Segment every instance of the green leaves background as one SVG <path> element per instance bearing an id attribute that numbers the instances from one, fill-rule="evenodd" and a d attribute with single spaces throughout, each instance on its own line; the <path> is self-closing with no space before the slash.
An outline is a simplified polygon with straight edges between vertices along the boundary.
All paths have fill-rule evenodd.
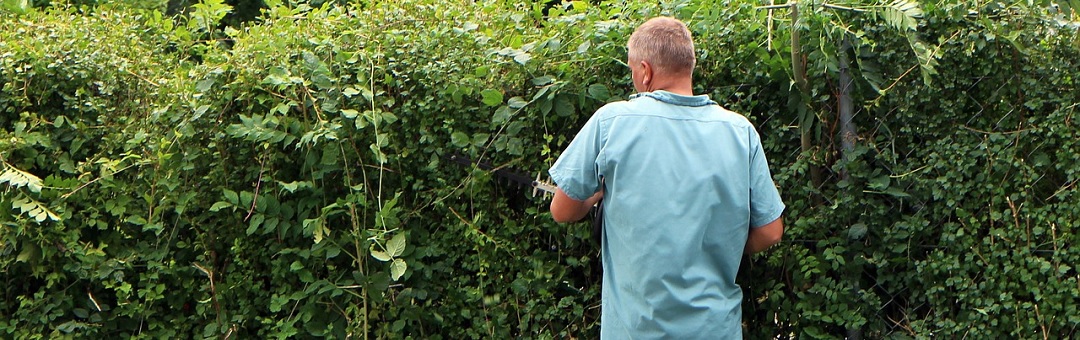
<path id="1" fill-rule="evenodd" d="M 293 1 L 267 8 L 259 20 L 236 26 L 215 25 L 237 11 L 219 0 L 192 7 L 190 19 L 109 6 L 5 11 L 0 14 L 0 257 L 2 288 L 0 333 L 6 336 L 188 338 L 194 337 L 557 338 L 598 336 L 599 264 L 587 226 L 554 224 L 546 214 L 546 202 L 476 166 L 460 166 L 448 159 L 456 155 L 530 173 L 546 170 L 595 108 L 632 92 L 624 60 L 626 36 L 646 17 L 671 14 L 688 22 L 700 44 L 696 88 L 759 126 L 776 180 L 788 205 L 786 242 L 764 255 L 746 259 L 741 275 L 748 338 L 837 337 L 856 331 L 867 337 L 1071 337 L 1079 322 L 1074 224 L 1080 213 L 1076 198 L 1080 152 L 1076 124 L 1078 48 L 1073 16 L 1045 6 L 1004 3 L 909 2 L 802 4 L 799 25 L 784 21 L 786 9 L 747 2 L 581 2 L 547 8 L 544 2 L 458 4 L 414 0 L 319 7 Z M 857 142 L 854 150 L 842 155 L 836 136 L 837 53 L 848 53 L 854 63 Z M 792 29 L 800 31 L 810 93 L 793 90 L 789 40 Z M 811 118 L 814 149 L 804 153 L 799 146 L 799 118 Z M 812 166 L 824 169 L 825 184 L 813 187 L 808 175 Z M 852 51 L 839 49 L 843 36 L 854 40 Z"/>

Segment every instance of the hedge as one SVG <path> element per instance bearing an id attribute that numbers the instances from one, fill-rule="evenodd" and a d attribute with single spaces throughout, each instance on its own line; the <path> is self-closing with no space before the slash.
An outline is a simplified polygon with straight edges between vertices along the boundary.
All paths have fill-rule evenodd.
<path id="1" fill-rule="evenodd" d="M 1074 15 L 1052 8 L 991 2 L 976 7 L 964 2 L 799 5 L 800 23 L 791 26 L 791 8 L 739 1 L 609 2 L 447 4 L 424 0 L 396 2 L 360 2 L 346 7 L 279 4 L 265 9 L 259 20 L 236 26 L 218 26 L 230 9 L 219 0 L 195 5 L 184 18 L 169 18 L 155 11 L 104 7 L 0 12 L 0 224 L 0 261 L 2 288 L 0 331 L 6 337 L 160 337 L 596 338 L 599 326 L 599 260 L 588 226 L 554 224 L 546 211 L 547 199 L 501 175 L 513 171 L 531 177 L 546 170 L 596 107 L 631 94 L 625 63 L 625 37 L 648 16 L 673 15 L 688 22 L 699 44 L 696 89 L 756 122 L 787 206 L 785 242 L 764 254 L 746 258 L 738 282 L 745 288 L 744 315 L 747 337 L 1072 337 L 1080 323 L 1076 239 L 1080 146 L 1075 119 L 1080 48 Z M 855 104 L 851 119 L 840 113 L 846 97 Z M 793 54 L 792 31 L 800 34 Z"/>

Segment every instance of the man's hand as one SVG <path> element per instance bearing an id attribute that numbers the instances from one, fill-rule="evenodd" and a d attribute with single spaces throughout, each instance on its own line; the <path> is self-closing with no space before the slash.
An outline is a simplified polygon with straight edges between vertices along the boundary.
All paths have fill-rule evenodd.
<path id="1" fill-rule="evenodd" d="M 603 189 L 593 195 L 584 201 L 579 201 L 569 197 L 562 189 L 557 189 L 550 206 L 550 210 L 555 221 L 561 223 L 575 222 L 583 218 L 593 206 L 603 198 L 604 193 Z"/>

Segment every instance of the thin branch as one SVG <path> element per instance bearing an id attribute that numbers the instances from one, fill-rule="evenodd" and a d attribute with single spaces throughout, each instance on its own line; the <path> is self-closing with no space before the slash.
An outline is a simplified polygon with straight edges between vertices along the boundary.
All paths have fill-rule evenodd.
<path id="1" fill-rule="evenodd" d="M 897 85 L 900 81 L 916 68 L 920 66 L 922 64 L 918 64 L 914 66 L 913 66 L 907 70 L 902 74 L 891 84 L 880 92 L 884 93 L 887 92 Z M 885 95 L 880 95 L 879 98 L 883 97 Z"/>
<path id="2" fill-rule="evenodd" d="M 773 29 L 774 19 L 773 15 L 774 11 L 773 9 L 769 9 L 767 16 L 767 50 L 772 51 L 772 43 Z M 770 0 L 770 5 L 775 5 L 774 0 Z"/>
<path id="3" fill-rule="evenodd" d="M 764 6 L 758 6 L 754 9 L 761 10 L 771 10 L 789 8 L 798 3 L 796 2 L 789 2 L 784 4 L 775 4 Z M 867 10 L 858 8 L 835 5 L 827 3 L 823 3 L 818 5 L 826 8 L 842 10 L 858 12 L 868 12 Z"/>
<path id="4" fill-rule="evenodd" d="M 107 176 L 101 176 L 81 185 L 72 191 L 60 196 L 61 199 L 66 199 L 78 191 L 91 184 Z M 126 170 L 141 163 L 136 162 L 118 170 L 114 172 L 109 175 L 110 176 L 117 174 Z"/>
<path id="5" fill-rule="evenodd" d="M 789 8 L 793 5 L 790 3 L 785 3 L 787 4 L 775 5 L 761 6 L 755 7 L 755 9 L 760 10 L 766 9 L 767 10 L 768 10 Z"/>
<path id="6" fill-rule="evenodd" d="M 827 8 L 843 10 L 857 12 L 868 12 L 867 10 L 863 9 L 856 8 L 837 5 L 830 4 L 826 3 L 822 3 L 821 6 Z"/>
<path id="7" fill-rule="evenodd" d="M 255 185 L 254 195 L 252 201 L 251 205 L 247 214 L 243 220 L 246 222 L 251 217 L 257 206 L 257 202 L 261 186 L 263 175 L 265 171 L 265 161 L 261 158 L 259 159 L 260 167 L 260 171 L 259 176 Z"/>
<path id="8" fill-rule="evenodd" d="M 1001 132 L 993 131 L 988 131 L 972 128 L 965 125 L 961 125 L 961 128 L 974 132 L 990 135 L 991 134 L 999 134 L 1006 135 L 1017 134 L 1033 130 L 1033 128 L 1022 129 L 1011 131 L 1005 131 Z"/>
<path id="9" fill-rule="evenodd" d="M 1055 197 L 1061 193 L 1072 188 L 1074 186 L 1075 186 L 1080 179 L 1077 179 L 1064 185 L 1061 187 L 1050 196 L 1045 199 L 1046 200 L 1050 200 L 1050 199 Z"/>
<path id="10" fill-rule="evenodd" d="M 124 71 L 146 82 L 155 87 L 160 87 L 160 85 L 140 75 L 135 73 L 130 70 L 125 69 Z"/>

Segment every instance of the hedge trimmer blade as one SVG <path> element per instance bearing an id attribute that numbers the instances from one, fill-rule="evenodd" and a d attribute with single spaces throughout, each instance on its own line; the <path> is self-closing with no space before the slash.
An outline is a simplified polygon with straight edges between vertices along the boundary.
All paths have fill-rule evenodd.
<path id="1" fill-rule="evenodd" d="M 537 173 L 535 179 L 530 179 L 529 176 L 505 167 L 497 167 L 487 162 L 475 162 L 464 156 L 458 155 L 451 155 L 448 160 L 463 166 L 474 166 L 485 171 L 490 171 L 498 178 L 504 179 L 514 184 L 522 186 L 528 186 L 532 188 L 532 197 L 552 195 L 557 191 L 556 185 L 549 181 L 541 180 L 542 172 Z"/>
<path id="2" fill-rule="evenodd" d="M 485 171 L 491 171 L 496 177 L 505 179 L 512 183 L 523 186 L 528 185 L 532 187 L 532 196 L 535 197 L 542 195 L 554 195 L 558 189 L 552 182 L 543 180 L 541 178 L 543 172 L 538 172 L 533 180 L 526 175 L 503 167 L 497 167 L 487 162 L 480 161 L 476 162 L 463 155 L 453 154 L 448 156 L 449 160 L 454 163 L 464 166 L 473 166 Z M 598 246 L 602 237 L 603 223 L 603 200 L 601 200 L 591 209 L 592 217 L 592 238 Z"/>
<path id="3" fill-rule="evenodd" d="M 532 194 L 534 197 L 541 194 L 545 195 L 552 194 L 552 195 L 556 192 L 557 188 L 552 182 L 546 181 L 541 180 L 541 176 L 540 173 L 537 173 L 536 179 L 532 181 L 531 186 L 532 184 L 533 190 Z"/>

